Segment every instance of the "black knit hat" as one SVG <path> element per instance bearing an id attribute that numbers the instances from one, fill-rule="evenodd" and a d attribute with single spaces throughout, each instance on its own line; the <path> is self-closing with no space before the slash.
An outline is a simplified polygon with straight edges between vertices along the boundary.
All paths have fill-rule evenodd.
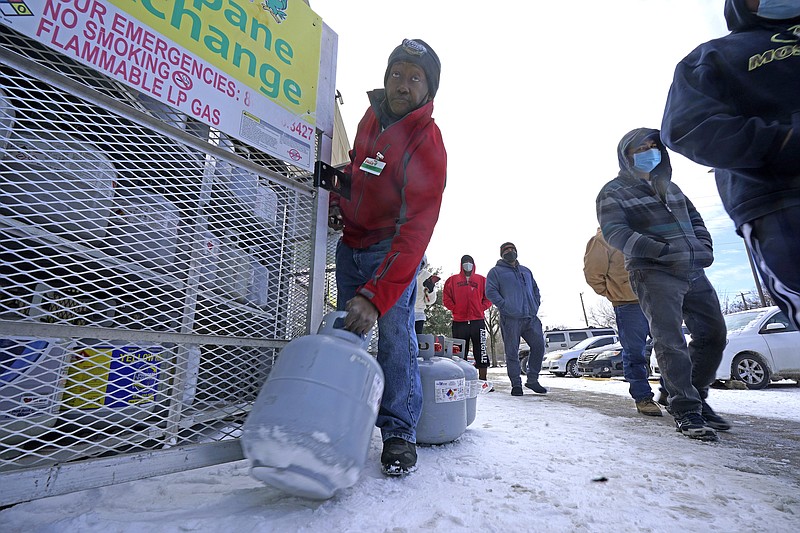
<path id="1" fill-rule="evenodd" d="M 512 247 L 516 252 L 516 247 L 513 243 L 509 242 L 505 242 L 507 243 L 503 243 L 500 248 L 500 253 L 501 257 L 503 254 L 503 250 L 508 247 Z"/>
<path id="2" fill-rule="evenodd" d="M 463 255 L 461 259 L 461 263 L 469 262 L 474 264 L 474 259 L 469 255 Z"/>
<path id="3" fill-rule="evenodd" d="M 441 67 L 440 61 L 437 55 L 431 47 L 421 39 L 404 39 L 402 43 L 393 50 L 389 57 L 384 79 L 384 87 L 389 77 L 391 67 L 395 62 L 402 61 L 412 63 L 418 65 L 425 73 L 427 79 L 429 96 L 433 98 L 438 90 Z"/>

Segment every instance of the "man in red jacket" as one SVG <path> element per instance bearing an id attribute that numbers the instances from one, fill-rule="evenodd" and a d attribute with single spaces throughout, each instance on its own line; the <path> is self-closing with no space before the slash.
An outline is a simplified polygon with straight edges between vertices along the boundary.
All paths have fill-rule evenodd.
<path id="1" fill-rule="evenodd" d="M 485 348 L 486 340 L 486 329 L 484 317 L 484 313 L 493 304 L 486 298 L 485 291 L 486 280 L 484 276 L 475 273 L 474 259 L 469 255 L 465 255 L 461 258 L 460 273 L 449 277 L 445 283 L 443 291 L 443 305 L 452 312 L 453 321 L 452 326 L 452 337 L 465 340 L 464 358 L 469 350 L 471 340 L 476 367 L 479 373 L 479 379 L 486 380 L 489 361 Z"/>
<path id="2" fill-rule="evenodd" d="M 422 408 L 422 392 L 417 361 L 418 345 L 414 326 L 417 271 L 438 219 L 446 177 L 446 153 L 441 134 L 432 117 L 433 99 L 439 86 L 440 62 L 432 48 L 422 40 L 406 39 L 390 54 L 384 80 L 384 88 L 368 92 L 371 105 L 359 124 L 350 157 L 351 162 L 343 171 L 352 177 L 350 200 L 332 193 L 329 210 L 329 227 L 344 231 L 336 250 L 337 306 L 348 311 L 344 328 L 359 334 L 367 333 L 377 321 L 379 338 L 377 359 L 384 372 L 384 391 L 376 424 L 381 430 L 384 445 L 381 460 L 386 475 L 404 475 L 416 468 L 416 428 Z"/>

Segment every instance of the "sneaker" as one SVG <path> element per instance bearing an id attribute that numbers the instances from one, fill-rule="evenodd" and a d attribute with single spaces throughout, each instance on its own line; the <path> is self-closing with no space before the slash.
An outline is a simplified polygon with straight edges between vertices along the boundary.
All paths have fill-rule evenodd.
<path id="1" fill-rule="evenodd" d="M 711 426 L 709 426 L 701 415 L 697 413 L 687 413 L 683 415 L 675 417 L 676 430 L 691 438 L 706 441 L 714 441 L 718 440 L 716 432 Z"/>
<path id="2" fill-rule="evenodd" d="M 644 415 L 649 416 L 655 416 L 659 417 L 664 416 L 658 404 L 654 401 L 652 397 L 649 397 L 642 400 L 635 402 L 636 408 L 638 412 Z"/>
<path id="3" fill-rule="evenodd" d="M 537 380 L 532 382 L 527 382 L 525 383 L 525 387 L 530 389 L 539 394 L 545 394 L 547 393 L 547 389 L 539 384 Z"/>
<path id="4" fill-rule="evenodd" d="M 511 395 L 514 396 L 521 396 L 523 395 L 523 391 L 521 386 L 513 386 L 511 390 Z"/>
<path id="5" fill-rule="evenodd" d="M 383 473 L 390 476 L 402 476 L 416 470 L 417 455 L 415 444 L 398 437 L 393 437 L 384 441 L 383 450 L 381 457 L 382 469 Z"/>
<path id="6" fill-rule="evenodd" d="M 706 420 L 707 425 L 719 431 L 727 431 L 733 426 L 726 420 L 714 412 L 710 406 L 703 400 L 702 409 L 702 417 Z"/>

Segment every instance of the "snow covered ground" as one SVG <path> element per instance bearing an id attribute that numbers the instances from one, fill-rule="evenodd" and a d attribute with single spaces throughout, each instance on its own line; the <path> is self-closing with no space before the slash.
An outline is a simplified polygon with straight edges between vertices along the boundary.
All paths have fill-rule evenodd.
<path id="1" fill-rule="evenodd" d="M 800 418 L 800 388 L 791 382 L 762 391 L 712 389 L 710 404 L 720 413 L 729 415 L 736 426 L 716 443 L 695 442 L 674 431 L 671 417 L 647 418 L 636 414 L 624 381 L 557 378 L 543 373 L 541 382 L 551 390 L 547 396 L 511 397 L 503 368 L 495 368 L 489 374 L 497 390 L 479 397 L 477 418 L 458 441 L 443 446 L 419 448 L 419 470 L 403 479 L 386 478 L 379 471 L 380 440 L 375 432 L 366 467 L 357 484 L 325 502 L 307 501 L 283 494 L 249 477 L 247 463 L 243 461 L 28 502 L 0 511 L 0 529 L 4 532 L 237 532 L 411 532 L 424 531 L 673 532 L 795 532 L 800 514 L 800 471 L 796 453 L 781 454 L 796 451 Z M 774 439 L 757 451 L 752 449 L 761 432 L 780 432 L 788 428 L 788 437 Z"/>

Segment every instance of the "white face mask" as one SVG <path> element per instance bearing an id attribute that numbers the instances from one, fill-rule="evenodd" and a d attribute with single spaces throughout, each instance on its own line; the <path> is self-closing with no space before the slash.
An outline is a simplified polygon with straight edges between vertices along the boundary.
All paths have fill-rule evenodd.
<path id="1" fill-rule="evenodd" d="M 796 0 L 761 0 L 756 15 L 767 19 L 780 20 L 791 19 L 800 16 L 800 6 Z"/>
<path id="2" fill-rule="evenodd" d="M 466 263 L 462 263 L 462 267 L 465 272 L 467 273 L 471 273 L 474 267 L 473 263 L 465 262 Z"/>

